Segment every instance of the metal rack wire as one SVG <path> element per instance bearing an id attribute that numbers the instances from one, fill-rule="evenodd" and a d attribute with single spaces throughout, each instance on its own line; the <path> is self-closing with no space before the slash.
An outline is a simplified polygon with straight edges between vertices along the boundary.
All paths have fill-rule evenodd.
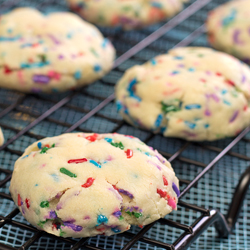
<path id="1" fill-rule="evenodd" d="M 175 46 L 196 45 L 206 45 L 204 22 L 208 11 L 226 1 L 200 0 L 192 0 L 180 14 L 165 23 L 158 24 L 143 30 L 124 32 L 102 28 L 102 32 L 111 39 L 116 48 L 118 57 L 111 72 L 96 83 L 80 90 L 64 93 L 53 97 L 41 94 L 33 94 L 27 95 L 12 91 L 0 89 L 0 126 L 3 128 L 7 143 L 0 147 L 0 231 L 0 250 L 29 249 L 49 250 L 54 249 L 148 249 L 187 249 L 210 225 L 214 224 L 220 236 L 228 236 L 235 224 L 248 187 L 250 171 L 246 169 L 250 159 L 247 152 L 240 152 L 248 148 L 250 140 L 247 135 L 250 129 L 246 129 L 234 139 L 227 139 L 212 143 L 192 143 L 177 139 L 164 138 L 146 131 L 133 128 L 127 124 L 120 118 L 115 109 L 113 90 L 114 85 L 127 68 L 147 60 Z M 19 211 L 14 205 L 9 194 L 8 189 L 14 162 L 29 144 L 41 138 L 74 131 L 95 132 L 114 132 L 130 134 L 138 137 L 148 144 L 156 148 L 171 162 L 180 181 L 182 191 L 180 197 L 179 210 L 165 218 L 146 226 L 141 230 L 135 227 L 125 233 L 106 238 L 102 236 L 78 240 L 59 238 L 37 230 L 28 224 L 20 215 Z M 233 195 L 233 200 L 228 211 L 228 215 L 224 217 L 220 212 L 214 209 L 205 209 L 198 205 L 200 201 L 192 198 L 203 178 L 219 161 L 240 162 L 239 173 L 233 174 L 234 182 L 231 186 L 228 204 Z M 32 4 L 39 9 L 44 11 L 65 10 L 65 4 L 60 0 L 28 1 L 16 1 L 0 1 L 0 11 L 4 12 L 14 7 Z M 239 178 L 239 174 L 245 170 L 234 196 L 232 187 Z M 189 216 L 188 223 L 182 215 Z"/>

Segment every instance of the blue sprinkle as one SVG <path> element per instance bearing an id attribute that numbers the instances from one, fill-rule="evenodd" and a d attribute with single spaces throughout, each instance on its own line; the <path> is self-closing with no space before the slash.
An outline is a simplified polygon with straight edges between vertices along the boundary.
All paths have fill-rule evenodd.
<path id="1" fill-rule="evenodd" d="M 71 39 L 72 37 L 72 33 L 68 33 L 67 36 L 67 38 Z"/>
<path id="2" fill-rule="evenodd" d="M 130 97 L 132 97 L 136 99 L 140 102 L 141 100 L 141 98 L 134 94 L 134 90 L 133 89 L 137 82 L 137 79 L 135 78 L 133 79 L 132 79 L 127 88 L 127 90 L 129 93 Z"/>
<path id="3" fill-rule="evenodd" d="M 76 71 L 74 75 L 75 79 L 77 79 L 77 80 L 81 78 L 81 71 Z"/>
<path id="4" fill-rule="evenodd" d="M 186 104 L 185 109 L 189 110 L 194 109 L 200 109 L 201 107 L 201 105 L 197 104 L 190 104 L 188 105 L 187 106 Z"/>
<path id="5" fill-rule="evenodd" d="M 106 141 L 110 143 L 111 141 L 112 143 L 112 138 L 104 138 Z"/>
<path id="6" fill-rule="evenodd" d="M 120 233 L 122 231 L 117 228 L 111 228 L 111 230 L 115 233 Z"/>
<path id="7" fill-rule="evenodd" d="M 27 155 L 21 158 L 22 159 L 27 158 L 29 155 Z"/>
<path id="8" fill-rule="evenodd" d="M 101 71 L 102 69 L 100 65 L 96 64 L 94 67 L 94 71 L 97 72 Z"/>
<path id="9" fill-rule="evenodd" d="M 181 56 L 175 56 L 174 59 L 181 60 L 184 58 Z"/>
<path id="10" fill-rule="evenodd" d="M 144 154 L 151 157 L 151 156 L 148 152 L 144 152 Z"/>
<path id="11" fill-rule="evenodd" d="M 189 128 L 193 129 L 197 126 L 195 125 L 197 124 L 193 123 L 187 121 L 184 121 L 184 122 Z"/>
<path id="12" fill-rule="evenodd" d="M 227 93 L 228 91 L 224 89 L 224 90 L 221 91 L 222 96 L 223 95 Z"/>
<path id="13" fill-rule="evenodd" d="M 105 37 L 101 45 L 104 49 L 105 48 L 107 47 L 107 44 L 109 44 L 109 40 L 106 38 Z"/>
<path id="14" fill-rule="evenodd" d="M 173 75 L 178 74 L 179 74 L 179 71 L 172 71 L 172 73 Z"/>
<path id="15" fill-rule="evenodd" d="M 122 103 L 120 102 L 122 101 L 116 101 L 117 112 L 119 112 L 123 107 Z"/>
<path id="16" fill-rule="evenodd" d="M 51 174 L 51 175 L 53 178 L 55 182 L 59 182 L 59 176 L 55 174 Z"/>
<path id="17" fill-rule="evenodd" d="M 150 59 L 152 60 L 150 61 L 152 65 L 156 65 L 157 63 L 158 62 L 154 59 Z"/>
<path id="18" fill-rule="evenodd" d="M 20 34 L 19 36 L 11 37 L 6 37 L 0 36 L 0 42 L 4 42 L 9 41 L 9 42 L 14 41 L 16 41 L 20 39 L 21 38 Z"/>
<path id="19" fill-rule="evenodd" d="M 35 184 L 35 186 L 38 186 L 38 184 Z"/>
<path id="20" fill-rule="evenodd" d="M 195 71 L 195 68 L 189 68 L 188 71 L 193 72 Z"/>
<path id="21" fill-rule="evenodd" d="M 166 131 L 167 127 L 163 127 L 160 129 L 161 133 L 164 133 Z"/>
<path id="22" fill-rule="evenodd" d="M 12 33 L 13 31 L 14 30 L 10 28 L 8 29 L 7 30 L 8 33 Z"/>
<path id="23" fill-rule="evenodd" d="M 174 182 L 172 183 L 172 187 L 175 192 L 177 196 L 178 198 L 180 194 L 180 192 L 178 188 Z"/>
<path id="24" fill-rule="evenodd" d="M 125 108 L 124 112 L 126 115 L 130 115 L 129 114 L 128 108 Z"/>
<path id="25" fill-rule="evenodd" d="M 96 167 L 101 168 L 101 165 L 97 163 L 97 162 L 93 160 L 89 160 L 89 162 L 95 165 Z"/>
<path id="26" fill-rule="evenodd" d="M 22 68 L 40 68 L 50 64 L 47 60 L 46 62 L 29 63 L 21 63 L 20 66 Z"/>
<path id="27" fill-rule="evenodd" d="M 107 223 L 108 222 L 108 218 L 106 216 L 102 215 L 98 215 L 97 222 L 98 224 L 96 225 L 99 225 L 103 223 Z"/>
<path id="28" fill-rule="evenodd" d="M 163 119 L 163 115 L 161 114 L 159 114 L 156 120 L 154 126 L 155 124 L 156 129 L 157 128 L 160 126 Z"/>
<path id="29" fill-rule="evenodd" d="M 231 103 L 226 100 L 223 100 L 223 104 L 224 103 L 229 106 L 231 106 Z"/>
<path id="30" fill-rule="evenodd" d="M 160 8 L 162 8 L 162 4 L 161 3 L 153 2 L 152 1 L 151 6 L 152 6 L 156 8 L 162 9 Z"/>
<path id="31" fill-rule="evenodd" d="M 209 124 L 205 124 L 204 127 L 205 128 L 209 128 L 211 126 Z"/>
<path id="32" fill-rule="evenodd" d="M 40 150 L 42 148 L 42 144 L 43 143 L 39 142 L 38 141 L 37 146 Z"/>

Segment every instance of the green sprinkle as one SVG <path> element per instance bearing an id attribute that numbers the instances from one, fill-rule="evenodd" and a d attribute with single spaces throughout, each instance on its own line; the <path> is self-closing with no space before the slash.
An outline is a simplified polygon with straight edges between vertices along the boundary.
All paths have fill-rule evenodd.
<path id="1" fill-rule="evenodd" d="M 40 207 L 45 208 L 45 207 L 49 207 L 49 202 L 47 201 L 43 201 L 40 203 Z"/>
<path id="2" fill-rule="evenodd" d="M 53 143 L 51 147 L 46 147 L 42 148 L 41 152 L 39 153 L 42 154 L 47 153 L 48 150 L 55 147 L 55 142 L 54 145 Z"/>
<path id="3" fill-rule="evenodd" d="M 77 175 L 71 172 L 65 168 L 60 168 L 60 172 L 64 174 L 70 176 L 68 177 L 76 178 L 77 176 Z"/>
<path id="4" fill-rule="evenodd" d="M 45 54 L 40 54 L 42 55 L 38 55 L 38 56 L 40 59 L 42 63 L 44 63 L 48 60 L 47 59 Z"/>
<path id="5" fill-rule="evenodd" d="M 137 218 L 138 218 L 142 217 L 142 213 L 133 212 L 133 215 Z"/>
<path id="6" fill-rule="evenodd" d="M 162 101 L 161 103 L 162 107 L 162 111 L 165 113 L 172 112 L 176 112 L 182 110 L 180 108 L 174 105 L 170 105 L 164 104 Z"/>
<path id="7" fill-rule="evenodd" d="M 90 50 L 94 56 L 98 57 L 99 59 L 99 56 L 97 52 L 96 52 L 94 48 L 91 48 Z"/>
<path id="8" fill-rule="evenodd" d="M 124 144 L 123 146 L 122 142 L 116 143 L 111 142 L 111 145 L 115 147 L 119 147 L 122 151 L 124 148 Z"/>
<path id="9" fill-rule="evenodd" d="M 132 216 L 132 212 L 128 211 L 126 213 L 131 216 Z"/>
<path id="10" fill-rule="evenodd" d="M 60 236 L 63 237 L 66 233 L 67 232 L 63 232 L 60 228 Z"/>
<path id="11" fill-rule="evenodd" d="M 120 215 L 119 220 L 123 220 L 124 218 L 125 217 L 121 216 Z"/>
<path id="12" fill-rule="evenodd" d="M 43 228 L 43 227 L 46 222 L 50 220 L 51 219 L 47 219 L 44 221 L 40 221 L 37 225 L 42 228 Z"/>

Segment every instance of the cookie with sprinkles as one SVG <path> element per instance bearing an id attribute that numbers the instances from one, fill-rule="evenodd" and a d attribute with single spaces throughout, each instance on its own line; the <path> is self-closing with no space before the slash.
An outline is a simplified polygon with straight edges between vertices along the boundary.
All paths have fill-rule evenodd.
<path id="1" fill-rule="evenodd" d="M 4 137 L 0 126 L 0 146 L 2 146 L 4 142 Z"/>
<path id="2" fill-rule="evenodd" d="M 138 139 L 133 137 L 119 134 L 95 134 L 73 133 L 44 139 L 36 142 L 27 148 L 22 156 L 16 161 L 10 187 L 10 191 L 13 199 L 23 215 L 29 222 L 38 228 L 54 235 L 65 237 L 85 237 L 99 235 L 110 235 L 120 233 L 129 229 L 132 224 L 142 227 L 166 215 L 177 208 L 178 197 L 180 193 L 178 180 L 169 162 L 156 151 L 149 147 Z"/>
<path id="3" fill-rule="evenodd" d="M 115 54 L 114 49 L 109 40 L 105 39 L 96 27 L 84 21 L 79 17 L 72 13 L 61 12 L 44 15 L 35 9 L 27 8 L 19 8 L 1 16 L 0 23 L 0 87 L 8 88 L 25 92 L 43 92 L 52 93 L 70 90 L 89 84 L 100 78 L 110 70 L 112 66 Z"/>
<path id="4" fill-rule="evenodd" d="M 250 64 L 250 6 L 250 0 L 239 0 L 237 1 L 232 1 L 220 6 L 214 10 L 210 12 L 207 21 L 208 39 L 211 45 L 215 48 L 224 51 L 237 57 L 247 63 Z"/>
<path id="5" fill-rule="evenodd" d="M 130 29 L 139 28 L 153 24 L 164 20 L 167 18 L 171 17 L 180 11 L 183 7 L 183 3 L 189 0 L 132 0 L 101 0 L 97 1 L 93 0 L 67 0 L 72 10 L 78 13 L 85 19 L 88 21 L 101 26 L 117 27 L 121 27 L 128 30 Z"/>
<path id="6" fill-rule="evenodd" d="M 250 72 L 249 67 L 235 58 L 222 52 L 217 52 L 209 48 L 189 47 L 170 50 L 168 54 L 158 56 L 141 66 L 135 66 L 127 70 L 116 86 L 116 95 L 117 109 L 126 121 L 135 126 L 149 130 L 155 133 L 161 133 L 165 136 L 183 138 L 189 140 L 199 141 L 204 140 L 214 140 L 237 135 L 239 132 L 250 124 L 250 111 L 249 107 L 250 97 Z"/>

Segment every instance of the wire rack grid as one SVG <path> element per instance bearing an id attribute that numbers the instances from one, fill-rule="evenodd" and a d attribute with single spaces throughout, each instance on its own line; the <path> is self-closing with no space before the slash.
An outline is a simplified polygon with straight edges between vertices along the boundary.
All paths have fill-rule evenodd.
<path id="1" fill-rule="evenodd" d="M 101 28 L 102 32 L 112 41 L 117 51 L 117 59 L 112 71 L 100 80 L 89 86 L 76 91 L 59 94 L 53 97 L 42 94 L 24 94 L 0 88 L 0 125 L 3 129 L 6 142 L 0 149 L 0 250 L 21 249 L 53 250 L 62 249 L 115 249 L 185 249 L 189 246 L 185 242 L 193 243 L 190 249 L 247 249 L 249 242 L 249 224 L 247 219 L 250 215 L 249 200 L 248 194 L 234 232 L 228 239 L 218 238 L 215 230 L 212 226 L 206 230 L 209 225 L 220 219 L 215 208 L 226 214 L 233 195 L 234 188 L 237 184 L 241 174 L 247 169 L 250 160 L 249 149 L 250 144 L 249 127 L 236 138 L 230 138 L 214 142 L 190 143 L 179 139 L 165 138 L 160 135 L 155 135 L 147 131 L 136 129 L 125 123 L 117 113 L 114 101 L 113 89 L 115 84 L 127 68 L 144 62 L 161 53 L 167 52 L 171 47 L 188 45 L 197 46 L 209 46 L 206 39 L 204 23 L 208 12 L 226 0 L 191 0 L 180 14 L 165 23 L 157 24 L 141 30 L 124 32 L 118 29 Z M 129 231 L 122 234 L 109 237 L 99 236 L 82 240 L 56 238 L 32 228 L 19 213 L 9 195 L 9 182 L 15 161 L 22 153 L 26 147 L 38 139 L 72 131 L 76 132 L 80 131 L 100 133 L 115 132 L 136 136 L 159 151 L 170 160 L 180 181 L 182 191 L 179 206 L 179 210 L 156 222 L 141 229 L 134 227 Z M 33 6 L 45 12 L 68 10 L 64 1 L 55 0 L 23 1 L 14 0 L 6 1 L 0 0 L 0 14 L 8 11 L 15 7 L 24 6 Z M 196 239 L 203 231 L 203 235 Z"/>

